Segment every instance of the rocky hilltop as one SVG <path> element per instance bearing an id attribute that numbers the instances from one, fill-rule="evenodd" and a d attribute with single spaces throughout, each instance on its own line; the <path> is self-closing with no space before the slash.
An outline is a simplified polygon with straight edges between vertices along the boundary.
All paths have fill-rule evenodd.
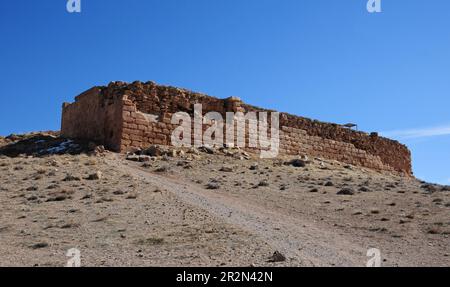
<path id="1" fill-rule="evenodd" d="M 274 159 L 261 159 L 251 152 L 229 148 L 195 148 L 177 149 L 161 146 L 153 146 L 126 154 L 115 153 L 88 141 L 71 140 L 59 137 L 57 133 L 37 133 L 28 135 L 2 138 L 0 150 L 0 207 L 2 211 L 0 222 L 0 266 L 64 266 L 67 261 L 66 252 L 72 248 L 80 249 L 82 266 L 366 266 L 368 248 L 378 248 L 381 252 L 383 266 L 449 266 L 450 204 L 450 188 L 423 182 L 412 177 L 399 176 L 323 158 L 287 155 Z"/>

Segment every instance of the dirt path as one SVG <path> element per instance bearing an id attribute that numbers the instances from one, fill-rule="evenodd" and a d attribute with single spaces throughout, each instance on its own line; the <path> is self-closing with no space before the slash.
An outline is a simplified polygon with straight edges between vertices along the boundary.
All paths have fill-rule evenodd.
<path id="1" fill-rule="evenodd" d="M 187 203 L 205 210 L 214 216 L 218 217 L 257 236 L 282 253 L 295 265 L 304 266 L 364 266 L 368 259 L 366 255 L 367 249 L 345 237 L 319 227 L 315 224 L 305 219 L 286 215 L 276 210 L 269 210 L 254 203 L 221 194 L 202 188 L 178 178 L 164 176 L 146 171 L 135 166 L 123 163 L 119 160 L 113 164 L 121 163 L 123 168 L 142 180 L 174 194 Z"/>

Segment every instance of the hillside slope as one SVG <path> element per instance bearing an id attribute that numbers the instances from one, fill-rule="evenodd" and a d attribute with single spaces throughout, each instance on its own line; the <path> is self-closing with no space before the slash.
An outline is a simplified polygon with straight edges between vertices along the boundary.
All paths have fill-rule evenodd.
<path id="1" fill-rule="evenodd" d="M 366 253 L 369 248 L 380 248 L 384 266 L 450 266 L 450 254 L 450 195 L 449 188 L 425 183 L 413 178 L 398 177 L 316 158 L 299 160 L 292 157 L 269 160 L 261 160 L 250 154 L 232 149 L 173 150 L 168 148 L 156 147 L 139 154 L 127 156 L 111 153 L 87 143 L 68 142 L 53 135 L 22 137 L 7 141 L 0 151 L 0 214 L 0 266 L 65 266 L 67 249 L 79 248 L 83 266 L 365 266 L 368 259 Z M 284 256 L 271 257 L 275 251 Z"/>

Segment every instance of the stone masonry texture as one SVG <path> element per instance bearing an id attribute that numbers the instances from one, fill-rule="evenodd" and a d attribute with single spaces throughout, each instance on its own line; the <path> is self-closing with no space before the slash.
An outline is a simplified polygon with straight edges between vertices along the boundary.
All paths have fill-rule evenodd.
<path id="1" fill-rule="evenodd" d="M 122 82 L 113 82 L 106 86 L 94 87 L 76 97 L 74 103 L 63 103 L 61 136 L 66 137 L 93 141 L 117 152 L 125 152 L 147 147 L 153 144 L 170 145 L 172 132 L 180 124 L 171 124 L 173 113 L 184 112 L 194 116 L 194 104 L 202 104 L 202 113 L 219 112 L 226 119 L 225 112 L 232 112 L 271 111 L 248 105 L 237 98 L 220 99 L 178 88 L 158 85 L 153 82 L 135 82 L 130 84 Z M 280 154 L 291 155 L 304 155 L 332 160 L 381 171 L 410 176 L 412 175 L 411 154 L 407 147 L 393 140 L 381 137 L 374 133 L 370 134 L 349 129 L 337 124 L 326 123 L 280 112 Z M 192 143 L 194 138 L 194 129 L 192 129 Z M 245 142 L 248 142 L 248 128 Z M 203 125 L 203 130 L 207 129 L 208 125 Z"/>

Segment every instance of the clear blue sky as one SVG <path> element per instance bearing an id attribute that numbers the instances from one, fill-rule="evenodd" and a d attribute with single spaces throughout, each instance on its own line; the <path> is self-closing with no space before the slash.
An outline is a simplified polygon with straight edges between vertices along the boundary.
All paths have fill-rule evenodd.
<path id="1" fill-rule="evenodd" d="M 367 0 L 83 0 L 81 14 L 66 13 L 66 0 L 8 0 L 0 3 L 0 78 L 1 84 L 0 135 L 40 130 L 59 129 L 62 102 L 73 100 L 74 96 L 94 85 L 102 85 L 114 80 L 153 80 L 159 83 L 178 86 L 220 97 L 238 96 L 249 103 L 326 121 L 339 123 L 356 122 L 362 130 L 383 132 L 406 143 L 413 152 L 414 169 L 417 177 L 450 185 L 450 0 L 382 0 L 383 13 L 369 14 L 366 9 Z"/>

